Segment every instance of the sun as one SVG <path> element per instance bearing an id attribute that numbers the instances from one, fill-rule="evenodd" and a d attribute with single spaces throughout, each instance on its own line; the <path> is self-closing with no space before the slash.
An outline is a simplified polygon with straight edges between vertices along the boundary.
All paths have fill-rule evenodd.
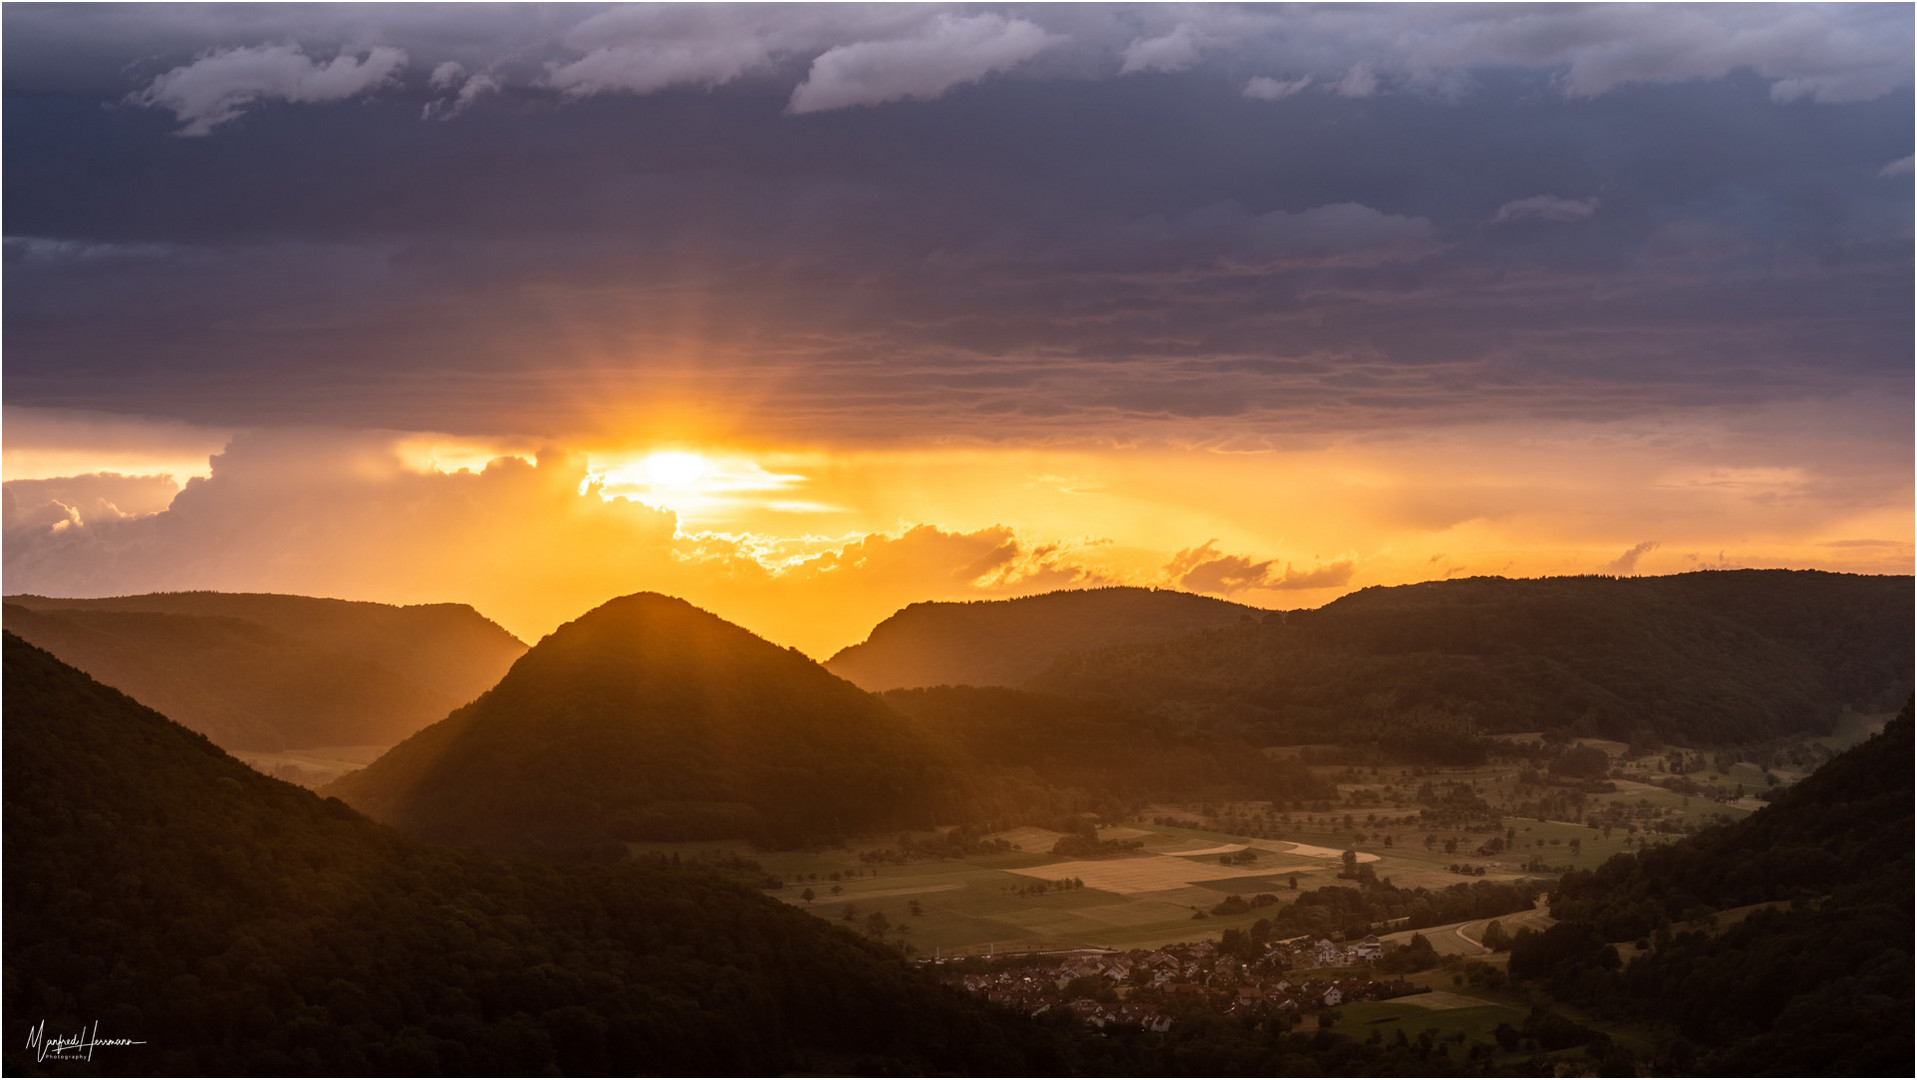
<path id="1" fill-rule="evenodd" d="M 651 488 L 684 491 L 698 490 L 713 470 L 712 464 L 701 454 L 685 451 L 658 451 L 649 455 L 639 463 L 639 471 L 645 485 Z"/>

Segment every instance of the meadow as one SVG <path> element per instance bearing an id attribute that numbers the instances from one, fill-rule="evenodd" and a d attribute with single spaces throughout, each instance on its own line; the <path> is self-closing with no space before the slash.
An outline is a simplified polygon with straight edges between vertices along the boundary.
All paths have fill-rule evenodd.
<path id="1" fill-rule="evenodd" d="M 1616 792 L 1584 795 L 1580 821 L 1515 813 L 1552 789 L 1525 783 L 1523 763 L 1501 762 L 1470 768 L 1316 766 L 1314 770 L 1338 783 L 1339 803 L 1314 810 L 1275 811 L 1267 802 L 1150 804 L 1131 819 L 1101 827 L 1099 838 L 1138 842 L 1138 850 L 1115 858 L 1073 859 L 1048 854 L 1062 833 L 1026 826 L 990 836 L 1011 846 L 957 858 L 877 861 L 877 852 L 898 847 L 897 836 L 851 838 L 843 847 L 790 851 L 756 851 L 740 843 L 634 843 L 634 854 L 703 859 L 748 858 L 784 884 L 768 893 L 814 914 L 869 933 L 874 913 L 883 916 L 885 937 L 921 957 L 1091 947 L 1130 949 L 1220 937 L 1226 929 L 1248 927 L 1271 908 L 1221 915 L 1209 912 L 1228 897 L 1270 894 L 1282 905 L 1297 893 L 1340 883 L 1347 848 L 1377 876 L 1399 886 L 1437 889 L 1472 880 L 1508 881 L 1541 874 L 1523 868 L 1534 859 L 1551 868 L 1592 868 L 1617 853 L 1675 838 L 1682 830 L 1750 813 L 1746 807 L 1675 792 L 1648 781 L 1612 779 Z M 1417 793 L 1454 790 L 1468 786 L 1496 818 L 1441 826 L 1425 816 Z M 1427 932 L 1441 952 L 1476 952 L 1448 932 Z M 1594 827 L 1592 816 L 1630 824 Z M 1495 839 L 1503 850 L 1481 855 Z"/>

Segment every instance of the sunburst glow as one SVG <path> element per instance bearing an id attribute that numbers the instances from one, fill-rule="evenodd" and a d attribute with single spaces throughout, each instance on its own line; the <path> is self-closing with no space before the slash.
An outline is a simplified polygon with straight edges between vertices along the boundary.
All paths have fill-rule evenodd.
<path id="1" fill-rule="evenodd" d="M 678 451 L 660 451 L 649 455 L 635 467 L 645 484 L 655 489 L 697 491 L 705 479 L 713 473 L 712 464 L 703 456 L 697 453 Z"/>
<path id="2" fill-rule="evenodd" d="M 605 499 L 624 498 L 673 511 L 683 524 L 706 529 L 737 522 L 742 516 L 768 510 L 786 513 L 817 513 L 834 509 L 821 503 L 790 498 L 791 490 L 806 484 L 809 478 L 800 474 L 770 471 L 749 458 L 737 454 L 681 449 L 662 449 L 593 470 L 588 482 Z"/>

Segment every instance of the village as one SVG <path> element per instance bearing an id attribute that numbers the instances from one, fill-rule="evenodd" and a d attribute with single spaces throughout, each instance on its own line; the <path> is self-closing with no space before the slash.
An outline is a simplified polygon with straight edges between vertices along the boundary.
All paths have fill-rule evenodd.
<path id="1" fill-rule="evenodd" d="M 929 959 L 923 962 L 943 981 L 998 1004 L 1035 1017 L 1061 1009 L 1072 1011 L 1093 1028 L 1131 1024 L 1156 1033 L 1168 1031 L 1179 1016 L 1200 1012 L 1273 1019 L 1287 1025 L 1317 1026 L 1320 1012 L 1349 1002 L 1399 997 L 1427 990 L 1402 979 L 1373 979 L 1371 965 L 1385 958 L 1385 946 L 1375 935 L 1348 945 L 1304 937 L 1271 944 L 1246 955 L 1223 950 L 1218 942 L 1204 941 L 1122 952 L 1093 950 L 1001 956 Z"/>

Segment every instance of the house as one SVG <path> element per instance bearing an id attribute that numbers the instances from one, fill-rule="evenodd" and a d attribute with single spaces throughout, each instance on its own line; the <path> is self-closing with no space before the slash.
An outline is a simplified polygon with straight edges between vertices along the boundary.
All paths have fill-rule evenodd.
<path id="1" fill-rule="evenodd" d="M 1360 944 L 1353 948 L 1352 953 L 1357 960 L 1369 962 L 1376 961 L 1383 959 L 1384 947 L 1379 938 L 1374 935 L 1369 935 Z"/>
<path id="2" fill-rule="evenodd" d="M 1340 987 L 1335 985 L 1325 991 L 1322 1001 L 1325 1006 L 1332 1007 L 1340 1005 L 1343 1000 L 1343 993 Z"/>
<path id="3" fill-rule="evenodd" d="M 1329 939 L 1322 938 L 1316 943 L 1314 955 L 1316 964 L 1321 967 L 1342 966 L 1345 959 L 1343 950 L 1332 943 Z"/>

